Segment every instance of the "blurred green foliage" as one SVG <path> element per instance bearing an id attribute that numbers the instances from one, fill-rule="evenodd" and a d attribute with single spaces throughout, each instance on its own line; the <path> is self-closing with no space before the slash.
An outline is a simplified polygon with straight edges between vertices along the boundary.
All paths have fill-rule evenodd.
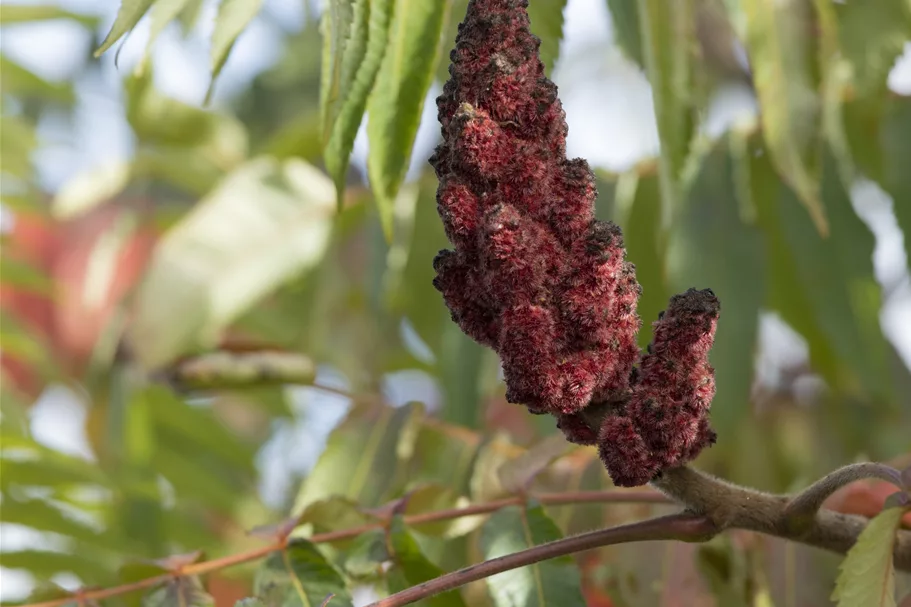
<path id="1" fill-rule="evenodd" d="M 288 550 L 205 579 L 184 578 L 148 592 L 144 605 L 218 605 L 255 592 L 269 605 L 351 604 L 354 585 L 392 592 L 458 567 L 572 533 L 641 516 L 657 506 L 512 506 L 490 517 L 407 526 L 396 511 L 388 531 L 330 545 L 309 543 L 306 536 L 369 524 L 391 500 L 413 514 L 514 495 L 517 477 L 529 481 L 531 493 L 604 489 L 610 484 L 592 450 L 534 451 L 554 429 L 505 402 L 496 357 L 461 334 L 433 287 L 431 260 L 447 244 L 435 207 L 436 180 L 427 165 L 416 179 L 405 179 L 428 90 L 442 81 L 466 0 L 416 4 L 402 0 L 328 0 L 320 16 L 309 5 L 303 27 L 285 36 L 283 55 L 223 108 L 199 107 L 167 97 L 155 88 L 149 57 L 121 72 L 125 115 L 137 144 L 132 158 L 77 176 L 58 191 L 44 192 L 33 161 L 44 143 L 39 126 L 48 115 L 76 116 L 75 82 L 47 80 L 1 55 L 0 196 L 17 221 L 2 243 L 2 403 L 0 422 L 0 521 L 44 534 L 31 547 L 0 551 L 1 567 L 28 571 L 37 583 L 33 599 L 65 596 L 52 583 L 68 572 L 86 586 L 109 586 L 159 574 L 174 565 L 152 560 L 199 549 L 214 557 L 259 545 L 242 531 L 292 512 L 300 525 Z M 873 274 L 874 237 L 855 209 L 857 183 L 873 182 L 888 195 L 911 257 L 911 99 L 888 90 L 888 71 L 911 41 L 911 5 L 905 0 L 870 2 L 728 0 L 608 1 L 618 46 L 651 81 L 662 154 L 617 175 L 599 170 L 599 216 L 619 223 L 643 288 L 641 345 L 671 293 L 710 286 L 724 303 L 713 358 L 719 387 L 712 414 L 721 439 L 698 464 L 732 480 L 771 490 L 787 490 L 854 458 L 890 459 L 911 450 L 911 375 L 880 327 L 884 291 Z M 268 384 L 189 391 L 173 379 L 182 358 L 217 348 L 228 353 L 260 349 L 299 353 L 318 365 L 317 384 L 342 375 L 350 406 L 317 460 L 277 508 L 262 499 L 264 446 L 282 429 L 322 413 L 327 392 Z M 674 556 L 662 548 L 614 547 L 584 558 L 548 561 L 430 601 L 431 605 L 657 604 L 675 591 L 688 604 L 712 604 L 657 564 Z M 705 546 L 690 569 L 719 604 L 819 604 L 833 584 L 836 560 L 795 547 L 786 560 L 775 543 L 744 542 Z M 83 411 L 89 459 L 52 449 L 34 435 L 30 416 L 38 394 L 55 384 L 71 388 L 70 406 Z M 149 48 L 172 21 L 191 32 L 204 4 L 197 0 L 124 0 L 97 53 L 112 47 L 149 14 Z M 807 343 L 808 361 L 775 369 L 782 380 L 764 383 L 756 374 L 761 314 L 774 313 Z M 262 9 L 260 0 L 222 0 L 215 15 L 209 55 L 214 83 L 238 37 Z M 751 87 L 762 117 L 711 139 L 704 129 L 713 95 L 732 82 Z M 558 59 L 565 1 L 531 0 L 530 14 L 548 72 Z M 47 5 L 3 5 L 2 28 L 63 19 L 94 33 L 99 19 Z M 366 175 L 349 163 L 354 140 L 365 119 L 368 144 Z M 400 379 L 405 371 L 430 380 L 439 399 L 417 391 Z M 808 378 L 825 385 L 807 400 L 797 385 Z M 138 592 L 104 604 L 140 604 Z"/>

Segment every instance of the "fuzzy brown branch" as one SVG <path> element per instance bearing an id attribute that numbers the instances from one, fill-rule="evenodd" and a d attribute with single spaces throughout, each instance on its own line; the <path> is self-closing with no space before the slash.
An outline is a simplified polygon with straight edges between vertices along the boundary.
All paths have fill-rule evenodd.
<path id="1" fill-rule="evenodd" d="M 405 524 L 414 525 L 492 513 L 509 506 L 521 505 L 531 498 L 545 505 L 560 506 L 587 503 L 640 503 L 665 504 L 670 502 L 663 494 L 650 490 L 628 491 L 609 490 L 538 494 L 534 496 L 518 496 L 463 507 L 403 516 Z M 154 587 L 180 577 L 196 576 L 264 558 L 271 553 L 284 549 L 288 538 L 283 537 L 269 545 L 211 560 L 187 565 L 175 571 L 114 587 L 79 591 L 70 596 L 37 603 L 26 604 L 22 607 L 60 607 L 74 602 L 82 603 L 109 598 Z M 314 543 L 329 543 L 354 538 L 366 532 L 384 527 L 381 522 L 313 535 L 306 539 Z"/>
<path id="2" fill-rule="evenodd" d="M 825 491 L 838 483 L 863 478 L 860 474 L 878 477 L 885 467 L 877 468 L 873 466 L 859 467 L 855 465 L 834 472 L 796 496 L 774 495 L 735 485 L 687 467 L 666 470 L 651 484 L 671 498 L 685 506 L 688 511 L 707 516 L 721 529 L 741 529 L 754 531 L 790 540 L 844 555 L 854 544 L 869 519 L 818 508 L 808 517 L 806 510 L 819 502 Z M 899 530 L 893 549 L 895 568 L 911 573 L 911 532 Z M 795 503 L 799 504 L 796 512 L 791 505 Z"/>
<path id="3" fill-rule="evenodd" d="M 500 573 L 546 560 L 606 546 L 634 542 L 669 540 L 692 542 L 705 542 L 716 534 L 717 529 L 709 517 L 684 513 L 680 513 L 635 523 L 595 531 L 539 545 L 532 548 L 470 566 L 439 577 L 372 603 L 367 607 L 401 607 L 418 601 Z"/>

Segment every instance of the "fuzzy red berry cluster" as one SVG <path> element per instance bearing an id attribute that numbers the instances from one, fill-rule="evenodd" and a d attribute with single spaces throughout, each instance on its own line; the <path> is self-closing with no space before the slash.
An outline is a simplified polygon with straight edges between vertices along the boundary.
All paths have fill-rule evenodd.
<path id="1" fill-rule="evenodd" d="M 619 227 L 594 219 L 595 180 L 586 160 L 565 158 L 567 126 L 555 84 L 546 78 L 538 54 L 539 40 L 530 33 L 526 0 L 471 0 L 451 55 L 450 78 L 437 102 L 444 140 L 430 159 L 439 179 L 438 210 L 454 250 L 443 250 L 434 260 L 436 288 L 441 291 L 454 320 L 469 337 L 494 349 L 501 357 L 509 401 L 526 405 L 533 414 L 552 414 L 570 441 L 598 445 L 603 460 L 616 485 L 633 486 L 647 483 L 664 469 L 687 462 L 715 440 L 706 416 L 714 391 L 713 371 L 707 363 L 719 307 L 711 291 L 691 291 L 675 297 L 655 326 L 655 341 L 642 359 L 635 339 L 641 323 L 635 309 L 641 292 L 633 265 L 627 261 Z"/>

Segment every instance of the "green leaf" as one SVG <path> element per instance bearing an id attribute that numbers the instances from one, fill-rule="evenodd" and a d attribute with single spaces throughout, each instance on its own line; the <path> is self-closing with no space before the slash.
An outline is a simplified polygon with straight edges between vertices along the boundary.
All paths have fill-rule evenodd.
<path id="1" fill-rule="evenodd" d="M 162 587 L 151 591 L 142 599 L 142 607 L 215 607 L 214 598 L 205 591 L 198 577 L 177 577 Z"/>
<path id="2" fill-rule="evenodd" d="M 419 430 L 414 446 L 414 454 L 407 463 L 407 477 L 410 485 L 428 482 L 439 483 L 451 488 L 459 494 L 467 493 L 472 470 L 472 465 L 480 443 L 480 436 L 461 426 L 447 424 L 433 419 L 426 419 Z"/>
<path id="3" fill-rule="evenodd" d="M 439 44 L 445 17 L 451 0 L 433 3 L 410 0 L 396 0 L 395 15 L 390 31 L 388 48 L 368 105 L 369 118 L 367 128 L 369 147 L 367 163 L 371 186 L 379 208 L 381 222 L 388 242 L 392 237 L 392 212 L 395 199 L 408 167 L 427 92 L 431 84 L 439 54 Z"/>
<path id="4" fill-rule="evenodd" d="M 695 44 L 694 21 L 694 8 L 691 0 L 682 0 L 668 4 L 662 0 L 638 0 L 638 12 L 647 74 L 652 87 L 654 108 L 661 144 L 661 155 L 659 161 L 659 175 L 662 203 L 662 227 L 667 228 L 679 194 L 679 181 L 688 153 L 694 130 L 694 121 L 692 113 L 692 62 L 689 49 Z"/>
<path id="5" fill-rule="evenodd" d="M 875 242 L 873 235 L 854 211 L 850 198 L 838 173 L 835 158 L 826 153 L 822 178 L 822 194 L 830 220 L 831 232 L 828 238 L 822 238 L 799 208 L 791 189 L 781 188 L 780 220 L 784 238 L 793 254 L 792 260 L 808 301 L 815 313 L 816 320 L 828 336 L 836 353 L 846 365 L 839 382 L 854 391 L 862 385 L 868 395 L 885 396 L 889 394 L 889 381 L 884 338 L 879 323 L 881 291 L 873 272 L 872 258 Z"/>
<path id="6" fill-rule="evenodd" d="M 710 358 L 715 369 L 717 390 L 712 409 L 712 419 L 722 437 L 729 436 L 726 430 L 734 428 L 742 417 L 749 414 L 759 313 L 765 297 L 764 272 L 764 249 L 761 234 L 754 226 L 745 224 L 739 213 L 734 177 L 735 163 L 731 156 L 728 138 L 714 144 L 709 154 L 702 159 L 698 173 L 686 193 L 686 200 L 675 218 L 666 257 L 670 284 L 673 292 L 682 292 L 689 288 L 711 288 L 721 301 L 721 313 Z"/>
<path id="7" fill-rule="evenodd" d="M 3 75 L 0 85 L 0 90 L 6 95 L 11 95 L 19 97 L 32 97 L 42 100 L 48 100 L 65 103 L 72 103 L 75 98 L 72 84 L 68 82 L 51 82 L 44 79 L 15 62 L 10 60 L 4 55 L 0 55 L 0 71 Z M 3 8 L 10 8 L 5 4 Z"/>
<path id="8" fill-rule="evenodd" d="M 101 204 L 111 201 L 127 187 L 131 177 L 131 162 L 117 159 L 77 174 L 61 186 L 55 195 L 52 204 L 52 213 L 55 218 L 63 220 L 70 219 L 86 213 Z"/>
<path id="9" fill-rule="evenodd" d="M 2 283 L 4 287 L 14 287 L 19 291 L 40 295 L 51 296 L 54 291 L 54 281 L 41 270 L 26 262 L 6 254 L 0 258 L 0 276 L 2 276 Z M 0 334 L 6 334 L 5 328 Z"/>
<path id="10" fill-rule="evenodd" d="M 579 571 L 571 557 L 565 556 L 499 574 L 487 578 L 488 588 L 496 607 L 545 607 L 549 605 L 559 605 L 563 607 L 582 606 L 586 604 L 581 591 L 581 580 Z M 546 542 L 561 539 L 560 531 L 539 505 L 530 505 L 526 508 L 511 506 L 503 509 L 492 515 L 481 530 L 480 543 L 485 559 L 491 559 L 521 551 Z"/>
<path id="11" fill-rule="evenodd" d="M 371 517 L 362 511 L 360 505 L 350 499 L 338 497 L 332 497 L 327 499 L 320 500 L 310 503 L 303 511 L 298 518 L 299 525 L 298 529 L 309 527 L 311 533 L 306 536 L 337 531 L 345 529 L 363 526 L 373 521 Z M 339 546 L 345 545 L 343 541 L 335 544 Z M 295 529 L 295 536 L 302 535 Z"/>
<path id="12" fill-rule="evenodd" d="M 122 37 L 127 33 L 132 30 L 153 4 L 154 0 L 122 0 L 120 8 L 113 24 L 110 30 L 100 46 L 94 53 L 95 58 L 99 57 L 110 48 Z"/>
<path id="13" fill-rule="evenodd" d="M 399 475 L 403 456 L 412 454 L 418 422 L 423 415 L 422 408 L 414 403 L 399 408 L 381 407 L 367 405 L 355 407 L 341 425 L 330 435 L 326 448 L 299 491 L 294 510 L 300 512 L 316 501 L 333 496 L 347 497 L 365 506 L 378 506 L 394 491 Z"/>
<path id="14" fill-rule="evenodd" d="M 315 607 L 322 604 L 328 596 L 335 595 L 330 602 L 331 607 L 352 607 L 352 601 L 344 581 L 340 575 L 313 544 L 305 540 L 293 540 L 284 551 L 272 553 L 257 571 L 254 581 L 254 591 L 266 605 L 289 607 Z"/>
<path id="15" fill-rule="evenodd" d="M 893 97 L 887 102 L 886 109 L 882 123 L 879 140 L 881 144 L 882 156 L 882 172 L 881 185 L 892 197 L 894 211 L 897 221 L 903 232 L 907 262 L 911 269 L 911 177 L 906 164 L 911 155 L 911 137 L 906 136 L 911 130 L 911 97 Z"/>
<path id="16" fill-rule="evenodd" d="M 6 4 L 0 6 L 0 21 L 5 26 L 18 23 L 24 23 L 36 21 L 55 20 L 59 19 L 74 20 L 93 28 L 98 22 L 98 17 L 71 12 L 54 5 L 26 4 Z"/>
<path id="17" fill-rule="evenodd" d="M 557 433 L 543 439 L 515 459 L 507 461 L 496 470 L 501 483 L 506 490 L 511 493 L 519 493 L 528 489 L 535 477 L 557 459 L 568 453 L 574 447 L 566 439 L 562 433 Z"/>
<path id="18" fill-rule="evenodd" d="M 563 36 L 564 14 L 566 0 L 536 0 L 529 3 L 528 10 L 531 31 L 542 41 L 539 50 L 539 57 L 544 65 L 546 75 L 551 73 L 558 57 Z"/>
<path id="19" fill-rule="evenodd" d="M 859 96 L 879 95 L 886 94 L 886 84 L 889 73 L 905 46 L 911 39 L 911 5 L 905 0 L 882 0 L 874 4 L 859 2 L 835 2 L 831 4 L 837 16 L 840 51 L 851 66 L 855 94 Z"/>
<path id="20" fill-rule="evenodd" d="M 478 427 L 481 422 L 482 399 L 481 378 L 486 349 L 465 335 L 454 322 L 447 322 L 443 328 L 441 351 L 437 366 L 442 385 L 445 405 L 441 414 L 443 419 L 451 423 L 472 428 Z"/>
<path id="21" fill-rule="evenodd" d="M 751 193 L 756 206 L 758 223 L 764 232 L 766 256 L 767 306 L 779 314 L 784 321 L 807 340 L 811 366 L 833 385 L 838 385 L 843 379 L 838 362 L 838 357 L 827 334 L 821 327 L 819 319 L 808 295 L 800 273 L 795 263 L 794 255 L 785 233 L 785 227 L 781 208 L 784 204 L 793 205 L 798 204 L 792 198 L 785 200 L 782 195 L 783 186 L 761 144 L 757 142 L 753 147 L 753 156 L 750 166 Z M 800 210 L 791 208 L 792 213 Z"/>
<path id="22" fill-rule="evenodd" d="M 341 556 L 342 568 L 346 574 L 360 582 L 368 583 L 378 581 L 382 576 L 384 564 L 388 562 L 390 557 L 387 546 L 385 530 L 375 529 L 363 533 L 357 536 Z"/>
<path id="23" fill-rule="evenodd" d="M 37 144 L 37 138 L 34 127 L 23 118 L 18 116 L 5 115 L 0 118 L 0 155 L 2 162 L 0 169 L 2 173 L 16 177 L 26 182 L 30 181 L 33 173 L 31 155 Z"/>
<path id="24" fill-rule="evenodd" d="M 643 69 L 645 65 L 639 14 L 639 0 L 606 0 L 610 13 L 614 36 L 617 44 L 626 57 Z"/>
<path id="25" fill-rule="evenodd" d="M 235 603 L 234 607 L 268 607 L 261 599 L 253 597 L 249 597 L 240 600 Z"/>
<path id="26" fill-rule="evenodd" d="M 13 523 L 26 526 L 36 530 L 56 533 L 67 537 L 94 545 L 116 550 L 120 547 L 117 540 L 108 534 L 99 534 L 96 527 L 87 525 L 68 515 L 66 511 L 45 500 L 39 499 L 17 499 L 9 495 L 3 495 L 2 523 Z"/>
<path id="27" fill-rule="evenodd" d="M 838 607 L 895 607 L 895 574 L 893 560 L 893 549 L 896 533 L 906 508 L 886 508 L 870 521 L 842 562 L 832 599 L 838 601 Z"/>
<path id="28" fill-rule="evenodd" d="M 259 12 L 262 6 L 263 0 L 222 0 L 219 6 L 212 35 L 210 54 L 212 66 L 212 84 L 207 94 L 207 98 L 211 97 L 212 87 L 226 61 L 230 51 L 238 37 Z"/>
<path id="29" fill-rule="evenodd" d="M 351 150 L 379 70 L 387 51 L 394 8 L 394 0 L 333 0 L 324 14 L 322 23 L 324 39 L 320 105 L 325 161 L 327 169 L 336 186 L 338 201 L 342 200 L 348 169 Z"/>
<path id="30" fill-rule="evenodd" d="M 73 554 L 37 549 L 33 550 L 6 551 L 0 553 L 0 566 L 10 569 L 25 569 L 38 579 L 49 579 L 58 574 L 68 572 L 79 577 L 88 584 L 105 580 L 108 576 L 108 571 L 105 563 L 94 560 L 97 555 L 81 554 Z"/>
<path id="31" fill-rule="evenodd" d="M 389 532 L 388 542 L 393 553 L 392 557 L 396 568 L 402 575 L 400 579 L 390 578 L 390 592 L 397 592 L 433 579 L 443 574 L 442 570 L 428 559 L 423 553 L 420 546 L 405 525 L 401 517 L 397 516 L 393 519 Z M 461 607 L 465 605 L 457 589 L 437 595 L 416 604 L 424 607 Z"/>
<path id="32" fill-rule="evenodd" d="M 442 60 L 438 64 L 435 76 L 436 80 L 442 83 L 446 82 L 449 78 L 450 54 L 455 47 L 459 24 L 463 21 L 467 10 L 468 0 L 451 0 L 450 4 L 450 8 L 446 15 L 441 37 Z"/>
<path id="33" fill-rule="evenodd" d="M 817 83 L 815 63 L 817 57 L 813 46 L 813 37 L 807 35 L 813 14 L 810 3 L 800 2 L 777 3 L 764 0 L 743 0 L 742 4 L 746 18 L 746 43 L 762 117 L 762 128 L 776 167 L 786 181 L 797 193 L 801 202 L 805 205 L 818 231 L 825 236 L 829 230 L 819 191 L 817 168 L 817 154 L 821 130 L 821 111 L 819 99 L 816 93 Z"/>
<path id="34" fill-rule="evenodd" d="M 150 55 L 152 47 L 160 34 L 179 14 L 186 9 L 192 0 L 157 0 L 150 10 L 150 31 L 145 53 L 147 58 Z"/>
<path id="35" fill-rule="evenodd" d="M 335 209 L 331 184 L 321 172 L 302 161 L 290 159 L 280 163 L 268 158 L 258 158 L 241 167 L 165 234 L 158 246 L 137 295 L 136 316 L 129 332 L 137 357 L 148 368 L 157 367 L 201 343 L 213 343 L 221 329 L 283 282 L 318 263 L 328 244 Z"/>
<path id="36" fill-rule="evenodd" d="M 662 205 L 659 180 L 655 175 L 640 175 L 639 171 L 633 170 L 620 176 L 616 187 L 613 219 L 623 230 L 628 260 L 636 265 L 637 279 L 643 290 L 638 302 L 637 310 L 643 323 L 638 335 L 638 340 L 641 347 L 645 348 L 651 340 L 652 324 L 666 307 L 670 297 L 665 282 L 666 269 L 661 236 L 661 211 Z"/>

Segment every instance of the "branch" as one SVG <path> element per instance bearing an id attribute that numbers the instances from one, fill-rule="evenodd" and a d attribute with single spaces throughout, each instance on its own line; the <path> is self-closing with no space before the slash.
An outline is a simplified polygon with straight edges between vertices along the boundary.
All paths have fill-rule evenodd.
<path id="1" fill-rule="evenodd" d="M 400 607 L 503 572 L 558 557 L 615 544 L 645 541 L 672 540 L 692 542 L 703 542 L 714 536 L 718 530 L 707 516 L 680 513 L 622 526 L 599 530 L 539 545 L 532 548 L 467 567 L 439 577 L 372 603 L 367 607 Z"/>
<path id="2" fill-rule="evenodd" d="M 726 529 L 743 529 L 762 533 L 844 554 L 852 547 L 867 523 L 866 518 L 819 509 L 818 505 L 811 511 L 809 522 L 801 528 L 793 524 L 794 504 L 799 504 L 796 512 L 803 513 L 839 487 L 858 479 L 872 477 L 893 481 L 898 478 L 898 472 L 882 464 L 856 464 L 835 471 L 796 496 L 778 496 L 735 485 L 686 467 L 665 470 L 652 484 L 687 509 L 682 513 L 588 533 L 560 540 L 473 565 L 405 590 L 373 603 L 367 607 L 400 607 L 493 575 L 553 558 L 604 546 L 639 541 L 671 540 L 703 543 Z M 895 568 L 911 573 L 911 532 L 898 531 L 893 552 Z"/>
<path id="3" fill-rule="evenodd" d="M 870 478 L 877 478 L 901 487 L 901 477 L 899 471 L 884 464 L 868 462 L 845 466 L 827 475 L 813 484 L 791 499 L 785 510 L 785 515 L 796 532 L 806 530 L 812 522 L 815 515 L 821 508 L 826 499 L 842 487 L 858 480 Z"/>
<path id="4" fill-rule="evenodd" d="M 74 602 L 82 603 L 104 599 L 154 587 L 180 577 L 197 576 L 263 558 L 271 553 L 285 549 L 288 538 L 282 537 L 269 545 L 208 561 L 190 564 L 173 571 L 127 584 L 109 588 L 79 591 L 70 596 L 38 603 L 27 604 L 22 607 L 59 607 Z M 589 503 L 669 503 L 668 499 L 660 493 L 649 490 L 629 491 L 610 490 L 606 491 L 588 491 L 542 494 L 530 497 L 543 504 L 555 506 Z M 403 516 L 405 524 L 414 525 L 492 513 L 505 507 L 524 504 L 529 498 L 519 496 L 463 507 Z M 365 532 L 384 527 L 382 522 L 314 535 L 306 539 L 313 543 L 329 543 L 357 537 Z"/>
<path id="5" fill-rule="evenodd" d="M 825 491 L 842 481 L 847 482 L 868 476 L 891 476 L 888 467 L 879 465 L 855 466 L 843 468 L 829 475 L 796 496 L 774 495 L 731 484 L 701 472 L 685 467 L 666 470 L 652 484 L 671 498 L 686 506 L 689 511 L 707 516 L 721 529 L 741 529 L 759 532 L 838 553 L 845 554 L 853 545 L 869 520 L 863 517 L 843 514 L 818 508 L 807 515 L 807 509 L 818 502 Z M 911 573 L 911 532 L 898 530 L 893 550 L 895 568 Z M 795 503 L 799 504 L 796 513 L 791 505 Z"/>
<path id="6" fill-rule="evenodd" d="M 185 359 L 177 363 L 166 372 L 168 379 L 180 389 L 218 389 L 281 384 L 294 384 L 313 385 L 316 373 L 315 363 L 309 358 L 296 353 L 266 350 L 261 351 L 237 352 L 219 351 Z"/>

